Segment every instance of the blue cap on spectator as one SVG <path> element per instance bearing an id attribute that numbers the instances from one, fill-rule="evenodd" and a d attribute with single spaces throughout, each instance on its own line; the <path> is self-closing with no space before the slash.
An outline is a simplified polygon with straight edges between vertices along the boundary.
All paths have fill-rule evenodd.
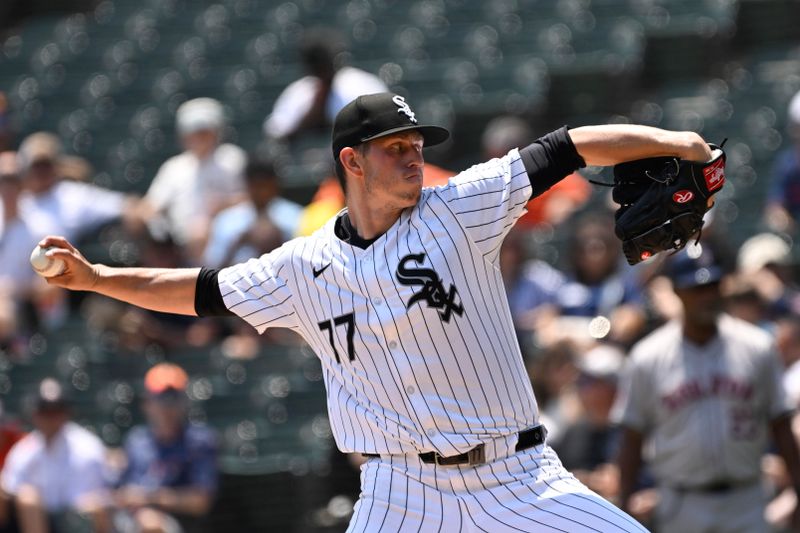
<path id="1" fill-rule="evenodd" d="M 673 287 L 679 289 L 695 287 L 719 282 L 723 276 L 723 271 L 719 263 L 710 249 L 700 244 L 691 244 L 672 257 L 665 267 L 665 273 L 672 281 Z"/>

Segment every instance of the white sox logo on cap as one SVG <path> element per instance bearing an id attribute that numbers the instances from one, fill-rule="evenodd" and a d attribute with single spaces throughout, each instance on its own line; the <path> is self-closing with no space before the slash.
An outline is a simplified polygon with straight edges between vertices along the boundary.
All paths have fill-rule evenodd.
<path id="1" fill-rule="evenodd" d="M 418 124 L 416 116 L 403 96 L 390 93 L 378 93 L 360 96 L 348 104 L 337 114 L 332 134 L 332 147 L 334 158 L 338 159 L 341 149 L 348 146 L 355 146 L 382 136 L 394 134 L 410 130 L 418 131 L 423 136 L 426 147 L 442 143 L 450 137 L 447 129 L 439 126 Z"/>
<path id="2" fill-rule="evenodd" d="M 398 113 L 402 113 L 406 115 L 412 123 L 416 124 L 417 120 L 414 112 L 413 112 L 403 96 L 396 95 L 391 99 L 398 107 Z"/>

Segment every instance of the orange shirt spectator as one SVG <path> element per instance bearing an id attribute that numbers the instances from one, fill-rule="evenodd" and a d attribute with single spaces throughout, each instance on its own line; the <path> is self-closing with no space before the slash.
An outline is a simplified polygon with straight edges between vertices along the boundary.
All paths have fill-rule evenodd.
<path id="1" fill-rule="evenodd" d="M 311 201 L 303 210 L 297 232 L 297 236 L 307 236 L 314 232 L 344 207 L 345 203 L 345 197 L 340 184 L 336 176 L 332 175 L 322 181 Z M 423 177 L 423 187 L 433 187 L 446 184 L 450 177 L 456 173 L 426 162 Z"/>
<path id="2" fill-rule="evenodd" d="M 517 221 L 517 228 L 529 228 L 544 223 L 557 225 L 564 221 L 587 201 L 591 194 L 591 187 L 588 181 L 576 172 L 571 174 L 542 194 L 528 202 L 527 207 L 528 212 Z"/>

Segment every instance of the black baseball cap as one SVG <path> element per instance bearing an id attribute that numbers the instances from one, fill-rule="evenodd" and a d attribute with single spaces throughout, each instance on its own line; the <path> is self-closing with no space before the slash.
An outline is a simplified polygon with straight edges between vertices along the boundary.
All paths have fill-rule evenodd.
<path id="1" fill-rule="evenodd" d="M 447 140 L 451 134 L 447 129 L 439 126 L 418 124 L 416 116 L 402 96 L 391 93 L 377 93 L 358 97 L 339 111 L 334 122 L 332 138 L 333 159 L 338 160 L 341 149 L 350 146 L 355 146 L 380 137 L 409 130 L 417 130 L 423 137 L 425 146 L 437 145 Z"/>
<path id="2" fill-rule="evenodd" d="M 722 279 L 724 273 L 720 264 L 710 248 L 701 244 L 695 245 L 691 244 L 673 256 L 666 266 L 665 273 L 672 281 L 673 287 L 679 289 L 690 288 L 717 283 Z"/>

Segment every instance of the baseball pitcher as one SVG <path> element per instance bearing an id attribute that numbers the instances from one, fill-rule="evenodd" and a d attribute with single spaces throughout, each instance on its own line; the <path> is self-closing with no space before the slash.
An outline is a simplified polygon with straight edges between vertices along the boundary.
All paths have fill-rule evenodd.
<path id="1" fill-rule="evenodd" d="M 273 252 L 221 270 L 191 269 L 112 268 L 87 262 L 64 238 L 48 237 L 41 244 L 60 248 L 49 253 L 67 262 L 66 272 L 48 281 L 74 290 L 91 290 L 150 309 L 190 315 L 237 315 L 261 332 L 273 326 L 296 330 L 312 347 L 322 362 L 331 425 L 339 450 L 368 455 L 362 470 L 362 494 L 355 508 L 349 531 L 451 531 L 624 532 L 645 531 L 637 522 L 582 485 L 565 470 L 548 444 L 515 336 L 498 264 L 499 250 L 509 230 L 523 213 L 526 202 L 584 165 L 610 165 L 657 156 L 704 162 L 712 160 L 711 148 L 698 134 L 627 125 L 561 128 L 525 146 L 460 173 L 442 187 L 422 188 L 423 148 L 446 141 L 448 130 L 423 123 L 402 95 L 382 93 L 358 97 L 337 114 L 332 135 L 333 156 L 348 205 L 312 236 L 292 240 Z"/>

